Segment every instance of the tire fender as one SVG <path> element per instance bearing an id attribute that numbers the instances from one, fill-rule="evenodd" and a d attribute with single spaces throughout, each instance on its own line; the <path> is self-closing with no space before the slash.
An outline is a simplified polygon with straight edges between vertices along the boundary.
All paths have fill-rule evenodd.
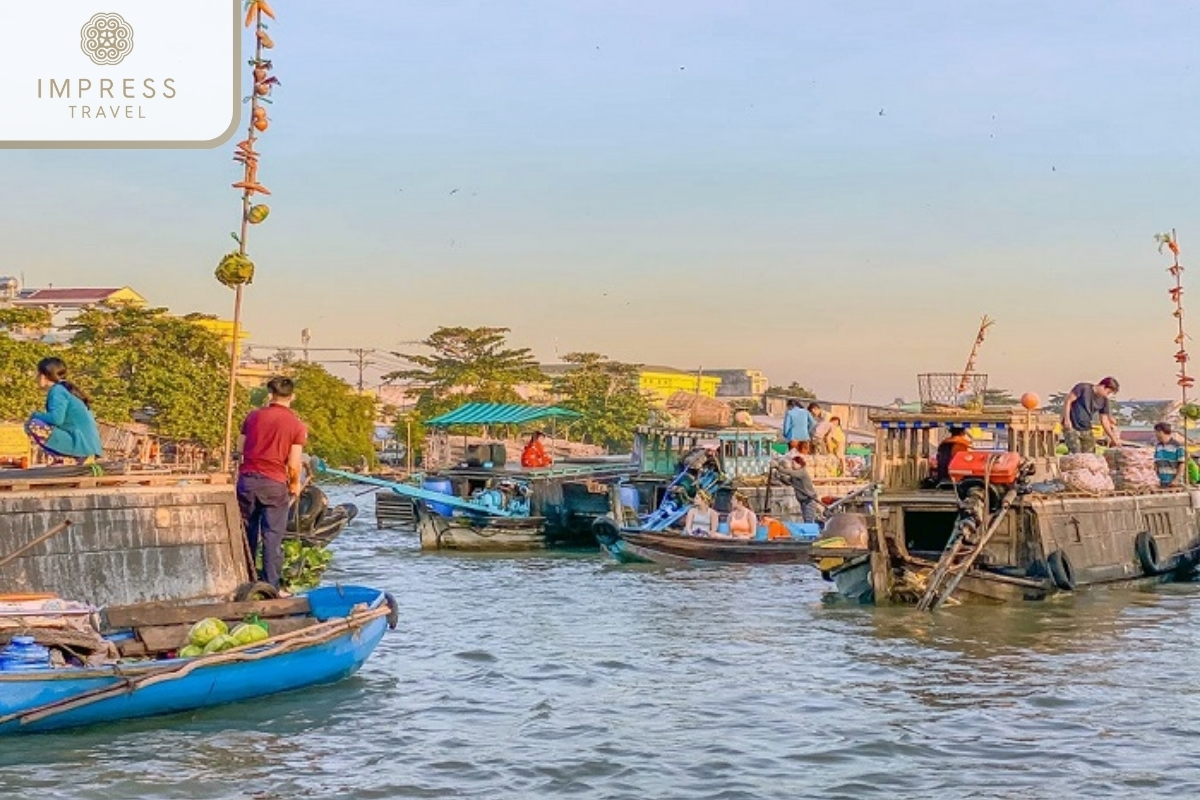
<path id="1" fill-rule="evenodd" d="M 601 544 L 606 547 L 615 544 L 620 538 L 620 528 L 616 521 L 610 516 L 603 516 L 594 520 L 591 527 L 593 533 Z"/>
<path id="2" fill-rule="evenodd" d="M 1135 553 L 1139 564 L 1146 575 L 1158 575 L 1165 571 L 1159 559 L 1159 550 L 1155 538 L 1147 531 L 1143 531 L 1137 534 L 1134 544 Z"/>
<path id="3" fill-rule="evenodd" d="M 1047 566 L 1055 586 L 1061 590 L 1072 591 L 1076 588 L 1075 578 L 1071 564 L 1065 552 L 1057 550 L 1047 556 Z"/>

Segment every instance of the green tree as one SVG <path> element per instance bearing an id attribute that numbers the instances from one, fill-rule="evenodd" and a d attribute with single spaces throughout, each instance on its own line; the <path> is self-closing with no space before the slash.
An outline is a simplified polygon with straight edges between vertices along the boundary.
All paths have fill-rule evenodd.
<path id="1" fill-rule="evenodd" d="M 39 360 L 52 352 L 52 348 L 41 343 L 16 340 L 6 333 L 0 331 L 0 420 L 15 421 L 24 421 L 31 413 L 44 405 L 44 396 L 36 384 L 36 367 Z"/>
<path id="2" fill-rule="evenodd" d="M 984 391 L 984 406 L 1015 406 L 1020 404 L 1019 399 L 1012 395 L 1010 391 L 1005 389 L 989 389 Z"/>
<path id="3" fill-rule="evenodd" d="M 776 386 L 768 388 L 768 394 L 786 396 L 801 399 L 816 399 L 816 393 L 794 381 L 785 387 L 781 386 Z"/>
<path id="4" fill-rule="evenodd" d="M 322 365 L 296 361 L 289 370 L 296 386 L 296 396 L 292 407 L 309 428 L 309 442 L 305 450 L 335 465 L 356 465 L 363 456 L 374 464 L 374 399 L 368 396 L 361 396 L 346 382 L 328 372 Z"/>
<path id="5" fill-rule="evenodd" d="M 173 316 L 160 308 L 142 308 L 123 304 L 86 309 L 68 327 L 74 334 L 64 354 L 71 375 L 91 397 L 97 418 L 115 423 L 127 423 L 135 412 L 148 417 L 157 434 L 174 439 L 193 441 L 207 447 L 219 446 L 223 439 L 229 368 L 229 351 L 218 335 L 195 323 L 210 318 L 203 315 Z M 247 394 L 244 389 L 238 392 L 238 419 L 248 410 Z"/>
<path id="6" fill-rule="evenodd" d="M 29 336 L 39 336 L 49 329 L 52 323 L 52 316 L 48 310 L 43 308 L 7 307 L 0 307 L 0 331 L 15 334 Z"/>
<path id="7" fill-rule="evenodd" d="M 545 379 L 529 348 L 511 348 L 507 346 L 508 327 L 440 327 L 421 343 L 432 352 L 425 354 L 395 354 L 416 366 L 385 375 L 384 380 L 404 380 L 412 382 L 420 393 L 415 407 L 421 418 L 426 419 L 455 407 L 464 402 L 517 402 L 521 399 L 514 390 L 519 384 L 541 382 Z"/>
<path id="8" fill-rule="evenodd" d="M 632 444 L 636 426 L 647 423 L 652 407 L 650 399 L 639 388 L 639 366 L 613 361 L 598 353 L 569 353 L 562 359 L 573 367 L 569 370 L 552 381 L 552 392 L 561 399 L 561 405 L 581 413 L 583 418 L 571 422 L 571 430 L 575 436 L 588 443 L 602 445 L 611 449 L 625 449 Z"/>

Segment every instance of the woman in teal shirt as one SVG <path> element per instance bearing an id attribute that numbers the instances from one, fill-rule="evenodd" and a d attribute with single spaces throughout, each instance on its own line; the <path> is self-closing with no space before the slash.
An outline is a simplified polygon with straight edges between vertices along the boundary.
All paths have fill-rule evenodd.
<path id="1" fill-rule="evenodd" d="M 47 392 L 46 411 L 35 412 L 26 424 L 26 430 L 31 439 L 55 460 L 79 459 L 84 461 L 102 456 L 102 446 L 97 423 L 91 411 L 88 398 L 81 390 L 66 379 L 67 371 L 65 363 L 60 358 L 50 357 L 41 360 L 37 366 L 39 387 Z"/>

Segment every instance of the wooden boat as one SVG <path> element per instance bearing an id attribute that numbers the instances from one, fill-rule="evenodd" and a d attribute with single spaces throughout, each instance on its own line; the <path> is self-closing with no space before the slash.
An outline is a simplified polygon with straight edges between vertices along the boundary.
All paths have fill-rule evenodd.
<path id="1" fill-rule="evenodd" d="M 617 561 L 624 563 L 647 562 L 670 566 L 695 566 L 718 563 L 765 564 L 805 564 L 810 562 L 811 539 L 790 539 L 760 540 L 725 537 L 694 536 L 672 531 L 648 532 L 621 530 L 610 520 L 610 525 L 597 524 L 597 538 L 604 550 Z"/>
<path id="2" fill-rule="evenodd" d="M 147 604 L 105 609 L 107 635 L 118 642 L 122 655 L 138 652 L 148 656 L 169 656 L 186 642 L 190 624 L 212 615 L 237 623 L 250 613 L 266 620 L 273 636 L 264 641 L 196 658 L 120 662 L 105 666 L 45 668 L 18 672 L 0 671 L 0 734 L 44 731 L 180 712 L 251 700 L 343 679 L 357 672 L 378 644 L 387 625 L 396 623 L 394 602 L 383 591 L 359 586 L 322 587 L 293 598 L 245 603 Z"/>
<path id="3" fill-rule="evenodd" d="M 845 564 L 821 568 L 836 584 L 854 587 L 860 599 L 870 595 L 878 602 L 911 602 L 929 610 L 950 599 L 998 602 L 1038 599 L 1091 586 L 1179 578 L 1194 572 L 1198 545 L 1198 513 L 1189 491 L 1170 489 L 1143 492 L 1113 491 L 1093 496 L 1062 489 L 1055 451 L 1057 416 L 1019 409 L 939 410 L 927 413 L 882 412 L 872 417 L 877 429 L 873 495 L 846 506 L 870 521 L 870 533 L 864 546 L 823 551 L 826 558 L 846 557 Z M 950 484 L 930 486 L 929 462 L 945 430 L 952 425 L 987 432 L 994 447 L 957 455 L 951 465 L 966 464 Z M 862 591 L 864 571 L 869 572 L 869 593 Z"/>
<path id="4" fill-rule="evenodd" d="M 528 469 L 520 467 L 464 468 L 451 470 L 427 478 L 441 485 L 444 491 L 333 469 L 314 459 L 314 467 L 319 472 L 386 489 L 411 500 L 411 511 L 422 549 L 437 550 L 509 551 L 595 545 L 590 526 L 596 517 L 609 511 L 611 485 L 633 472 L 633 464 L 604 460 L 587 463 L 562 463 L 544 468 Z"/>

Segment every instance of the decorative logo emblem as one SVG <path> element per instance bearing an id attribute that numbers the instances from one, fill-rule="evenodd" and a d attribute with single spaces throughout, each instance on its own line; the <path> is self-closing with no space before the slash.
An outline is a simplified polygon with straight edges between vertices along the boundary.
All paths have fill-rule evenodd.
<path id="1" fill-rule="evenodd" d="M 133 29 L 118 13 L 97 13 L 81 28 L 81 49 L 96 65 L 114 65 L 120 63 L 133 49 Z"/>

